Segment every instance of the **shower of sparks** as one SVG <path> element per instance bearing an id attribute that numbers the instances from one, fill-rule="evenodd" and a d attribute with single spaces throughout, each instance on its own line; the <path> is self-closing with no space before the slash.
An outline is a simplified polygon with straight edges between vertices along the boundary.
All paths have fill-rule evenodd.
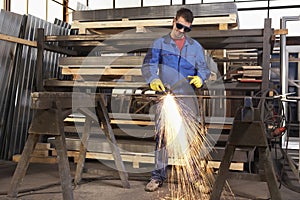
<path id="1" fill-rule="evenodd" d="M 176 200 L 190 200 L 209 199 L 214 180 L 213 175 L 213 171 L 207 165 L 209 158 L 209 152 L 211 148 L 210 144 L 206 136 L 206 129 L 202 127 L 198 119 L 192 114 L 193 112 L 179 99 L 170 94 L 162 96 L 158 109 L 161 111 L 158 120 L 159 125 L 158 128 L 157 133 L 160 140 L 159 144 L 161 148 L 163 140 L 168 153 L 169 159 L 173 160 L 172 170 L 169 177 L 171 196 L 170 198 Z"/>

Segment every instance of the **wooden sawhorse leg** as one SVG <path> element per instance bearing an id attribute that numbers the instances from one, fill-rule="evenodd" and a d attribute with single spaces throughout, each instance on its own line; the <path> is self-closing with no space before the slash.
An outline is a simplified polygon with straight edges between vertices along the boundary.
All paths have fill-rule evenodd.
<path id="1" fill-rule="evenodd" d="M 63 134 L 59 136 L 55 136 L 55 145 L 57 153 L 58 164 L 59 170 L 59 174 L 60 176 L 62 189 L 63 197 L 64 200 L 73 200 L 72 181 L 70 173 L 70 168 L 68 159 L 66 146 L 65 135 Z"/>
<path id="2" fill-rule="evenodd" d="M 28 138 L 26 142 L 20 159 L 14 173 L 10 186 L 8 190 L 8 197 L 16 198 L 18 194 L 18 190 L 20 186 L 28 168 L 30 160 L 31 154 L 33 151 L 36 145 L 39 138 L 39 135 L 33 134 L 29 134 Z"/>
<path id="3" fill-rule="evenodd" d="M 107 110 L 104 103 L 103 97 L 98 100 L 97 102 L 97 115 L 103 124 L 104 130 L 106 137 L 109 141 L 110 147 L 111 147 L 112 153 L 119 175 L 121 179 L 122 184 L 124 188 L 130 188 L 130 185 L 128 179 L 128 175 L 125 169 L 124 163 L 123 163 L 118 146 L 111 126 Z"/>
<path id="4" fill-rule="evenodd" d="M 91 123 L 92 119 L 90 117 L 86 116 L 86 117 L 83 134 L 81 139 L 79 156 L 77 164 L 75 176 L 74 181 L 75 186 L 77 186 L 80 182 L 82 178 L 82 173 L 85 163 L 86 154 L 87 150 L 88 141 L 90 134 L 91 127 Z"/>
<path id="5" fill-rule="evenodd" d="M 274 169 L 272 165 L 272 161 L 270 156 L 270 152 L 269 149 L 265 148 L 259 148 L 259 156 L 262 166 L 261 166 L 264 171 L 264 174 L 261 175 L 261 177 L 265 177 L 268 187 L 270 194 L 272 200 L 281 199 L 281 195 L 278 189 L 278 187 L 276 183 L 276 178 Z"/>
<path id="6" fill-rule="evenodd" d="M 84 167 L 87 148 L 89 135 L 90 135 L 91 127 L 91 123 L 93 120 L 97 121 L 102 122 L 104 129 L 104 131 L 105 135 L 109 142 L 112 152 L 113 157 L 123 186 L 123 188 L 130 188 L 130 185 L 128 179 L 128 175 L 125 169 L 117 144 L 113 131 L 111 127 L 107 110 L 104 104 L 104 99 L 100 98 L 97 103 L 97 116 L 87 108 L 81 108 L 80 110 L 86 117 L 83 134 L 81 141 L 79 156 L 74 181 L 75 185 L 78 185 L 80 183 L 82 176 L 82 172 Z"/>
<path id="7" fill-rule="evenodd" d="M 218 176 L 217 176 L 212 190 L 213 192 L 210 197 L 210 200 L 219 200 L 221 196 L 222 191 L 226 181 L 229 175 L 229 169 L 231 162 L 235 149 L 235 147 L 230 145 L 227 145 L 224 152 L 224 156 L 220 165 L 219 169 Z"/>
<path id="8" fill-rule="evenodd" d="M 70 173 L 70 169 L 67 154 L 65 137 L 63 123 L 63 119 L 61 107 L 59 102 L 53 102 L 54 108 L 42 110 L 42 109 L 37 111 L 29 129 L 29 135 L 27 140 L 19 162 L 13 176 L 8 192 L 8 197 L 16 198 L 18 194 L 18 190 L 25 175 L 29 165 L 31 153 L 32 153 L 41 134 L 42 135 L 51 135 L 55 137 L 55 147 L 57 152 L 57 156 L 62 189 L 63 197 L 64 200 L 73 200 L 72 182 Z"/>

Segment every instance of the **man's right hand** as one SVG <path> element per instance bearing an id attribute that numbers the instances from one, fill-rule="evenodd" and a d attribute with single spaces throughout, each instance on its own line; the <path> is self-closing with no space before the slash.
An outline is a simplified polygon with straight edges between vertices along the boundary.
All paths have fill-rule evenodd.
<path id="1" fill-rule="evenodd" d="M 165 91 L 165 88 L 161 80 L 159 79 L 155 79 L 151 81 L 150 86 L 150 87 L 152 90 L 161 92 Z"/>

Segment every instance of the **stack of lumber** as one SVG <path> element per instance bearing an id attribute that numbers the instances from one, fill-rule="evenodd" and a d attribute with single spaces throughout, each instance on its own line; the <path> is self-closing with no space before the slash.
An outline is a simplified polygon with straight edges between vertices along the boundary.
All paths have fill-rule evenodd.
<path id="1" fill-rule="evenodd" d="M 49 143 L 37 143 L 35 148 L 32 154 L 31 155 L 30 162 L 35 163 L 46 163 L 50 164 L 57 163 L 57 157 L 52 155 L 53 148 L 51 148 L 51 144 Z M 19 154 L 15 154 L 13 157 L 13 161 L 15 162 L 19 162 L 21 155 Z"/>
<path id="2" fill-rule="evenodd" d="M 174 5 L 170 6 L 158 6 L 135 8 L 127 8 L 109 9 L 99 10 L 77 11 L 73 12 L 73 18 L 72 29 L 78 29 L 80 34 L 85 34 L 97 30 L 103 34 L 108 33 L 115 33 L 119 31 L 123 31 L 127 28 L 136 28 L 138 32 L 143 32 L 145 27 L 170 27 L 177 10 L 183 7 L 182 5 Z M 232 3 L 218 3 L 214 4 L 194 4 L 184 5 L 184 7 L 191 9 L 193 11 L 195 18 L 193 23 L 193 27 L 199 26 L 207 28 L 216 27 L 221 30 L 225 30 L 238 27 L 238 17 L 236 4 Z"/>
<path id="3" fill-rule="evenodd" d="M 255 82 L 259 83 L 262 82 L 262 67 L 260 66 L 240 66 L 236 67 L 230 67 L 232 68 L 229 72 L 226 77 L 227 80 L 243 82 Z"/>

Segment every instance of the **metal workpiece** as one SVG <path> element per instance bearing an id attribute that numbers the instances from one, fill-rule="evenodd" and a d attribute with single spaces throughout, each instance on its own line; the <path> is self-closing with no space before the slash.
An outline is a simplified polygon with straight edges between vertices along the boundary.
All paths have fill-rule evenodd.
<path id="1" fill-rule="evenodd" d="M 121 20 L 125 18 L 132 19 L 140 19 L 163 18 L 173 18 L 175 12 L 183 6 L 181 5 L 168 5 L 164 6 L 139 7 L 133 8 L 121 8 L 100 10 L 96 10 L 74 11 L 73 14 L 73 20 L 82 21 L 96 21 Z M 230 3 L 220 4 L 214 3 L 216 4 L 191 4 L 183 5 L 187 8 L 191 9 L 196 17 L 218 16 L 223 15 L 235 13 L 237 14 L 237 7 L 235 3 Z"/>

